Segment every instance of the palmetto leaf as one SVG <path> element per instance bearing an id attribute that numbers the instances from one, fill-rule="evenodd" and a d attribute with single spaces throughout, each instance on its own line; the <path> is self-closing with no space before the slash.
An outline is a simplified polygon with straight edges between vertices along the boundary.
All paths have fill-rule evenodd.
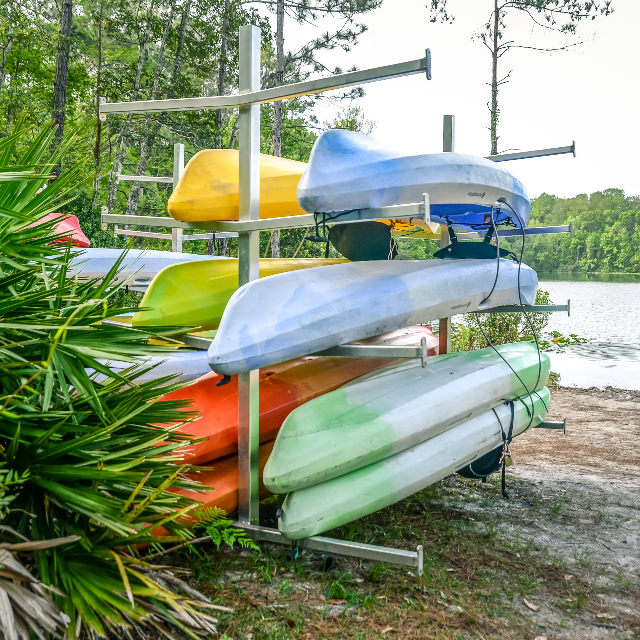
<path id="1" fill-rule="evenodd" d="M 215 630 L 213 620 L 152 579 L 152 574 L 118 549 L 136 554 L 135 545 L 190 539 L 193 534 L 175 519 L 190 510 L 194 502 L 169 491 L 170 487 L 200 488 L 184 477 L 180 449 L 193 441 L 176 429 L 196 418 L 187 401 L 160 401 L 161 396 L 185 386 L 165 377 L 141 383 L 137 379 L 154 368 L 144 363 L 144 356 L 173 353 L 175 347 L 150 345 L 151 332 L 102 324 L 101 320 L 129 311 L 113 303 L 120 260 L 103 280 L 79 283 L 67 267 L 74 254 L 68 246 L 52 245 L 54 221 L 40 222 L 43 215 L 59 209 L 77 188 L 77 169 L 72 169 L 46 186 L 50 171 L 74 142 L 67 138 L 49 155 L 54 128 L 44 126 L 21 158 L 11 160 L 22 130 L 0 142 L 0 485 L 3 464 L 20 480 L 19 490 L 6 489 L 12 500 L 3 525 L 36 542 L 74 534 L 78 542 L 58 548 L 40 548 L 35 553 L 39 579 L 67 596 L 55 600 L 71 621 L 65 635 L 72 639 L 80 628 L 92 635 L 116 631 L 119 626 L 151 625 L 154 630 L 169 636 L 171 625 L 189 634 L 208 634 Z M 12 593 L 0 585 L 0 618 Z M 129 362 L 132 366 L 117 373 L 109 368 L 110 361 Z M 60 628 L 40 620 L 43 627 L 53 633 Z M 160 537 L 152 535 L 160 525 L 166 530 Z"/>

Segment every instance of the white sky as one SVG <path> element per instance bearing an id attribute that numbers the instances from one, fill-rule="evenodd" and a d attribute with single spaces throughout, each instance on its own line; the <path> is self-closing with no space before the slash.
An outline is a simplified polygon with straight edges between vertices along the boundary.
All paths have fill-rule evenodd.
<path id="1" fill-rule="evenodd" d="M 613 0 L 614 15 L 579 24 L 578 35 L 585 43 L 569 51 L 550 54 L 514 49 L 501 58 L 501 74 L 513 69 L 511 82 L 502 88 L 499 150 L 515 149 L 528 150 L 567 145 L 576 140 L 577 158 L 567 155 L 509 162 L 507 166 L 526 186 L 532 198 L 544 192 L 566 197 L 617 186 L 630 195 L 640 194 L 640 129 L 638 29 L 640 22 L 640 0 Z M 493 3 L 489 0 L 448 0 L 456 18 L 453 25 L 429 23 L 425 0 L 386 0 L 381 8 L 362 18 L 369 28 L 351 53 L 335 52 L 323 54 L 322 60 L 330 66 L 369 68 L 423 57 L 426 46 L 431 49 L 433 79 L 429 82 L 419 75 L 365 85 L 366 97 L 359 101 L 367 118 L 378 123 L 373 135 L 389 144 L 427 153 L 442 151 L 442 115 L 456 115 L 456 152 L 488 156 L 490 149 L 487 102 L 489 98 L 490 54 L 481 42 L 471 40 L 471 35 L 485 22 Z M 568 40 L 532 27 L 529 19 L 521 17 L 508 23 L 512 38 L 520 44 L 557 46 Z M 316 26 L 300 27 L 289 19 L 285 26 L 285 48 L 291 50 L 332 27 L 330 20 L 319 21 Z M 320 119 L 328 119 L 332 112 L 318 112 Z"/>

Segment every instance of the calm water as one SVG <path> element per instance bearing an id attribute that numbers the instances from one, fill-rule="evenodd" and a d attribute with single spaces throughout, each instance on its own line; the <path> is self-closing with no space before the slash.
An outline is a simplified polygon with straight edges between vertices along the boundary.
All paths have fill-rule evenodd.
<path id="1" fill-rule="evenodd" d="M 553 313 L 547 330 L 557 330 L 566 335 L 573 333 L 591 340 L 587 344 L 568 347 L 564 353 L 551 353 L 553 370 L 561 374 L 561 384 L 565 386 L 598 387 L 611 386 L 628 389 L 640 389 L 640 276 L 632 276 L 613 274 L 568 276 L 564 274 L 544 274 L 539 274 L 540 288 L 549 291 L 552 300 L 559 305 L 571 299 L 571 316 L 561 313 Z"/>

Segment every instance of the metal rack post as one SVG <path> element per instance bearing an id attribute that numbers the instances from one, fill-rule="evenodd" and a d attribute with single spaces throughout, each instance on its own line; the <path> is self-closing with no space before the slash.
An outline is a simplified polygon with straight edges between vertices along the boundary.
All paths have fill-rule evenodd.
<path id="1" fill-rule="evenodd" d="M 443 119 L 443 152 L 454 152 L 455 144 L 455 115 L 445 115 Z M 451 350 L 451 317 L 447 317 L 439 319 L 439 354 L 448 354 Z M 450 244 L 449 232 L 447 225 L 441 225 L 440 230 L 440 248 L 444 248 Z"/>
<path id="2" fill-rule="evenodd" d="M 173 189 L 175 190 L 182 174 L 184 170 L 184 161 L 185 145 L 181 143 L 174 143 L 174 150 L 173 173 Z M 183 252 L 183 229 L 174 228 L 171 230 L 172 248 L 172 252 Z"/>
<path id="3" fill-rule="evenodd" d="M 238 416 L 239 420 L 238 455 L 239 520 L 244 523 L 259 525 L 259 370 L 253 370 L 238 376 Z M 239 108 L 239 221 L 259 220 L 260 213 L 260 106 L 256 103 Z M 260 63 L 261 41 L 260 29 L 252 25 L 240 26 L 239 77 L 240 94 L 260 91 Z M 259 277 L 259 231 L 241 231 L 238 237 L 239 287 Z"/>

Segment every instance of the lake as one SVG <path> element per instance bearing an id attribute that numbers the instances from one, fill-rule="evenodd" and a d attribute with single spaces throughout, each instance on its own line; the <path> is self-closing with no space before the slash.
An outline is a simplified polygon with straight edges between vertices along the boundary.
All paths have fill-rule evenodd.
<path id="1" fill-rule="evenodd" d="M 611 386 L 626 389 L 640 389 L 640 276 L 620 274 L 582 274 L 576 275 L 539 273 L 540 288 L 547 291 L 555 304 L 562 304 L 571 299 L 571 316 L 559 312 L 552 314 L 547 330 L 557 330 L 566 335 L 573 333 L 591 340 L 586 344 L 567 347 L 563 353 L 551 353 L 552 369 L 560 374 L 562 386 L 597 387 Z"/>

